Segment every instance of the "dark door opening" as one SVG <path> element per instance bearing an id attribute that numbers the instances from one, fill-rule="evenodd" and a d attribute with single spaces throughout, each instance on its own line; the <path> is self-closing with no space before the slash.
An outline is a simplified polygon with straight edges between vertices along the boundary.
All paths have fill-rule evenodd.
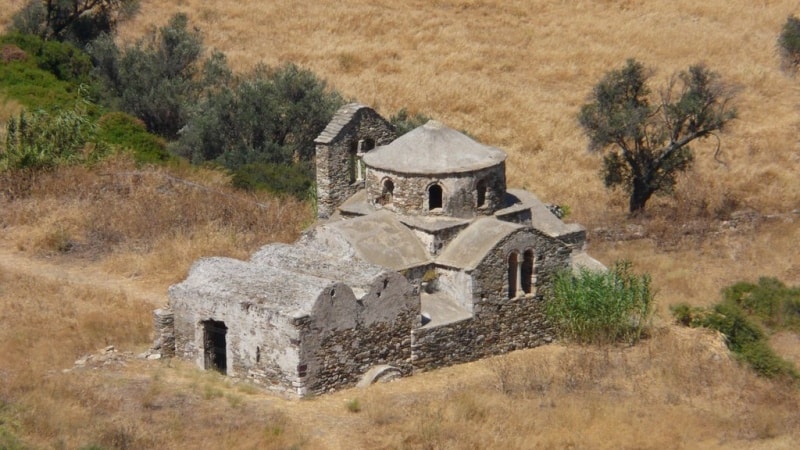
<path id="1" fill-rule="evenodd" d="M 211 369 L 226 374 L 227 370 L 226 340 L 227 328 L 224 322 L 220 321 L 209 320 L 203 322 L 204 330 L 204 343 L 205 369 Z"/>

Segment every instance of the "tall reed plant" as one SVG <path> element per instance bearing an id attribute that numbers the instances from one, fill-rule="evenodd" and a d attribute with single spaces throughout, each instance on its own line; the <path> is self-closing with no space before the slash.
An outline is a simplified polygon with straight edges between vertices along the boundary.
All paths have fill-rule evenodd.
<path id="1" fill-rule="evenodd" d="M 604 344 L 618 342 L 634 343 L 640 339 L 650 322 L 653 310 L 653 295 L 650 276 L 646 274 L 639 275 L 632 272 L 630 262 L 617 262 L 611 270 L 604 272 L 599 272 L 582 269 L 577 273 L 566 271 L 560 272 L 555 278 L 553 290 L 546 303 L 545 312 L 548 319 L 556 328 L 561 337 L 583 343 Z"/>

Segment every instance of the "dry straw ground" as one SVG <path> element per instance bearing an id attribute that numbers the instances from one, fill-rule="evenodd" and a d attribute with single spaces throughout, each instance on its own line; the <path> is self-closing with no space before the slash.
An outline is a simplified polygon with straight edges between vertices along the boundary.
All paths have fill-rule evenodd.
<path id="1" fill-rule="evenodd" d="M 220 1 L 180 0 L 168 3 L 143 0 L 141 15 L 123 29 L 123 39 L 131 40 L 183 10 L 205 34 L 207 46 L 225 51 L 236 70 L 290 60 L 312 69 L 344 94 L 389 114 L 402 107 L 426 114 L 509 152 L 509 183 L 537 192 L 546 201 L 570 205 L 573 219 L 588 226 L 591 252 L 607 263 L 625 257 L 654 277 L 663 322 L 667 305 L 684 300 L 698 305 L 716 302 L 721 286 L 766 274 L 800 285 L 798 206 L 800 151 L 797 140 L 800 79 L 781 73 L 774 40 L 788 14 L 800 13 L 797 2 L 764 0 L 654 1 L 619 0 L 533 1 Z M 434 372 L 363 391 L 347 391 L 303 402 L 288 402 L 207 374 L 178 361 L 149 363 L 134 360 L 61 373 L 78 357 L 113 343 L 121 351 L 142 352 L 149 338 L 150 310 L 164 302 L 166 286 L 184 276 L 190 263 L 200 255 L 222 254 L 243 258 L 262 242 L 292 240 L 311 217 L 307 206 L 295 202 L 239 195 L 227 190 L 219 173 L 180 169 L 137 169 L 122 158 L 91 170 L 73 169 L 35 180 L 33 195 L 1 198 L 0 223 L 0 438 L 10 432 L 35 447 L 74 448 L 94 443 L 109 448 L 694 448 L 796 448 L 800 440 L 797 391 L 756 378 L 729 359 L 715 336 L 668 327 L 635 348 L 599 349 L 551 346 Z M 597 175 L 599 159 L 588 153 L 574 116 L 599 77 L 633 56 L 655 69 L 654 81 L 664 81 L 673 72 L 701 60 L 741 89 L 738 99 L 740 118 L 722 138 L 721 164 L 713 159 L 714 143 L 698 144 L 696 170 L 681 179 L 676 199 L 654 201 L 646 218 L 626 220 L 622 195 L 605 192 Z M 1 25 L 23 1 L 0 0 Z M 31 180 L 2 179 L 4 192 L 16 192 Z M 795 356 L 796 337 L 781 336 L 776 341 Z M 19 107 L 6 104 L 0 110 L 0 119 Z M 347 407 L 357 397 L 360 413 Z"/>

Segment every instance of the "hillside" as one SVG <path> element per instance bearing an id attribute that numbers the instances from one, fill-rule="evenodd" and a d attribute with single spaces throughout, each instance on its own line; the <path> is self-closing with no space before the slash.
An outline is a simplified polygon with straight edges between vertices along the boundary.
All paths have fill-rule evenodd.
<path id="1" fill-rule="evenodd" d="M 124 158 L 92 170 L 72 169 L 36 180 L 37 192 L 26 198 L 0 197 L 0 351 L 0 447 L 18 439 L 34 448 L 322 448 L 796 448 L 800 439 L 798 390 L 759 378 L 730 359 L 717 335 L 669 326 L 668 306 L 681 301 L 704 306 L 718 301 L 721 287 L 766 275 L 800 286 L 798 200 L 800 79 L 782 73 L 776 47 L 776 36 L 788 15 L 800 12 L 792 1 L 660 1 L 616 0 L 555 2 L 512 0 L 391 2 L 387 0 L 163 2 L 143 0 L 140 15 L 122 28 L 122 39 L 135 40 L 149 27 L 163 24 L 173 12 L 184 11 L 205 34 L 207 47 L 223 50 L 236 70 L 291 60 L 313 71 L 343 93 L 388 115 L 402 108 L 425 114 L 508 152 L 509 187 L 525 187 L 546 201 L 570 206 L 569 219 L 587 226 L 591 254 L 607 264 L 623 258 L 652 275 L 660 311 L 659 332 L 635 348 L 596 348 L 554 345 L 421 375 L 362 391 L 352 390 L 301 402 L 285 401 L 198 371 L 184 362 L 143 361 L 131 356 L 145 350 L 150 340 L 150 310 L 166 301 L 166 287 L 182 278 L 196 257 L 218 254 L 243 257 L 265 242 L 293 240 L 312 217 L 306 204 L 233 192 L 219 173 L 137 168 Z M 680 178 L 676 198 L 653 199 L 644 218 L 627 219 L 623 194 L 607 192 L 598 176 L 600 157 L 589 153 L 575 116 L 600 76 L 633 56 L 655 70 L 654 81 L 661 85 L 674 72 L 700 60 L 737 87 L 739 118 L 721 138 L 720 162 L 714 159 L 716 140 L 697 144 L 695 170 Z M 68 371 L 74 361 L 112 344 L 120 352 L 110 361 Z M 797 360 L 797 335 L 775 337 L 780 352 Z M 24 3 L 20 0 L 0 0 L 0 26 Z M 19 107 L 0 98 L 0 121 Z"/>
<path id="2" fill-rule="evenodd" d="M 741 90 L 736 100 L 740 117 L 721 139 L 721 163 L 714 159 L 715 140 L 698 144 L 695 170 L 680 180 L 677 200 L 651 204 L 652 220 L 643 225 L 652 235 L 675 234 L 670 240 L 688 240 L 684 245 L 671 245 L 668 260 L 661 260 L 642 242 L 635 242 L 636 250 L 619 252 L 618 245 L 592 241 L 592 252 L 607 262 L 624 255 L 655 274 L 664 301 L 687 300 L 694 303 L 711 302 L 722 284 L 767 273 L 793 284 L 800 282 L 800 262 L 787 244 L 797 241 L 799 227 L 778 225 L 757 239 L 770 240 L 754 246 L 751 233 L 728 232 L 705 239 L 706 232 L 718 229 L 715 222 L 737 211 L 753 211 L 762 216 L 789 213 L 799 206 L 800 186 L 794 177 L 800 167 L 800 150 L 796 136 L 800 120 L 795 109 L 800 102 L 800 81 L 781 73 L 775 38 L 787 16 L 795 12 L 795 2 L 707 1 L 649 2 L 631 1 L 545 2 L 489 1 L 391 2 L 385 1 L 303 2 L 178 2 L 169 7 L 146 0 L 137 19 L 125 27 L 122 34 L 131 40 L 150 26 L 163 23 L 172 11 L 185 11 L 206 34 L 206 45 L 226 52 L 233 67 L 243 71 L 260 61 L 270 64 L 291 60 L 309 68 L 347 95 L 389 114 L 405 106 L 412 112 L 421 112 L 509 152 L 509 185 L 525 187 L 549 202 L 569 205 L 572 219 L 592 229 L 613 227 L 625 222 L 625 196 L 609 194 L 597 175 L 601 158 L 586 151 L 586 141 L 577 124 L 576 113 L 602 74 L 633 56 L 655 70 L 654 79 L 660 86 L 676 71 L 701 60 Z M 687 286 L 680 282 L 682 271 L 706 275 Z"/>

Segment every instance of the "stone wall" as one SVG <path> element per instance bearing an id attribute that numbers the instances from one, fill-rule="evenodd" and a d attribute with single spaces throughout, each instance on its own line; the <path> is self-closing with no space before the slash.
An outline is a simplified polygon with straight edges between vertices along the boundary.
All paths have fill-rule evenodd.
<path id="1" fill-rule="evenodd" d="M 399 213 L 409 215 L 438 215 L 462 218 L 470 218 L 482 215 L 490 215 L 503 206 L 506 186 L 505 173 L 505 162 L 495 166 L 471 172 L 462 173 L 427 175 L 405 174 L 369 167 L 367 169 L 365 185 L 368 201 L 374 204 L 381 204 Z M 429 211 L 429 187 L 437 183 L 442 189 L 442 209 Z M 485 183 L 486 190 L 483 206 L 477 207 L 477 190 L 479 181 Z M 384 186 L 387 179 L 391 180 L 394 186 L 390 203 L 385 200 Z"/>
<path id="2" fill-rule="evenodd" d="M 326 218 L 333 214 L 338 206 L 363 186 L 363 182 L 352 180 L 353 162 L 351 154 L 357 147 L 359 139 L 373 147 L 389 144 L 396 136 L 393 126 L 370 108 L 356 105 L 352 112 L 344 110 L 354 105 L 348 105 L 340 111 L 334 119 L 338 123 L 334 133 L 326 134 L 327 130 L 317 138 L 316 155 L 317 209 L 319 218 Z"/>
<path id="3" fill-rule="evenodd" d="M 558 271 L 569 267 L 570 249 L 563 242 L 545 235 L 532 228 L 525 228 L 511 234 L 496 245 L 478 266 L 470 273 L 473 283 L 473 318 L 437 327 L 416 328 L 412 333 L 412 361 L 415 370 L 424 370 L 473 360 L 518 349 L 535 347 L 553 341 L 552 329 L 543 316 L 543 302 L 554 274 Z M 532 294 L 508 298 L 508 255 L 514 251 L 521 253 L 529 249 L 534 249 L 536 270 L 535 289 Z"/>
<path id="4" fill-rule="evenodd" d="M 175 356 L 175 338 L 174 315 L 171 309 L 157 309 L 153 311 L 154 339 L 153 349 L 159 351 L 162 356 L 167 357 Z"/>
<path id="5" fill-rule="evenodd" d="M 368 292 L 358 299 L 352 297 L 354 309 L 346 316 L 338 317 L 326 306 L 333 299 L 321 298 L 319 307 L 314 307 L 313 316 L 297 325 L 301 349 L 301 360 L 298 373 L 306 391 L 310 393 L 320 393 L 355 384 L 366 371 L 377 365 L 393 365 L 403 374 L 410 374 L 410 337 L 412 327 L 419 323 L 420 306 L 418 288 L 398 272 L 386 272 L 375 279 Z M 351 297 L 342 298 L 337 286 L 336 301 L 348 301 Z M 344 322 L 349 317 L 353 322 Z"/>
<path id="6" fill-rule="evenodd" d="M 418 323 L 419 308 L 408 308 L 403 311 L 391 322 L 377 322 L 370 325 L 334 331 L 323 338 L 314 356 L 319 362 L 319 368 L 313 379 L 309 379 L 306 385 L 307 392 L 317 394 L 355 385 L 364 373 L 374 366 L 385 364 L 395 367 L 404 375 L 411 374 L 411 328 Z M 315 332 L 306 324 L 300 331 L 303 336 L 309 336 Z"/>
<path id="7" fill-rule="evenodd" d="M 204 349 L 204 322 L 210 320 L 224 322 L 228 329 L 226 336 L 226 375 L 233 377 L 247 378 L 272 390 L 297 393 L 299 379 L 296 374 L 299 363 L 299 353 L 297 347 L 299 336 L 290 318 L 256 304 L 243 303 L 235 304 L 226 304 L 213 302 L 189 301 L 173 297 L 171 301 L 171 307 L 174 313 L 175 347 L 176 355 L 195 362 L 199 367 L 206 369 Z"/>
<path id="8" fill-rule="evenodd" d="M 500 302 L 487 300 L 476 303 L 475 307 L 481 311 L 472 318 L 432 328 L 419 328 L 412 331 L 411 345 L 412 363 L 415 371 L 423 371 L 471 361 L 519 349 L 530 348 L 552 342 L 554 337 L 552 329 L 547 323 L 542 314 L 542 298 L 537 297 L 521 297 Z"/>

